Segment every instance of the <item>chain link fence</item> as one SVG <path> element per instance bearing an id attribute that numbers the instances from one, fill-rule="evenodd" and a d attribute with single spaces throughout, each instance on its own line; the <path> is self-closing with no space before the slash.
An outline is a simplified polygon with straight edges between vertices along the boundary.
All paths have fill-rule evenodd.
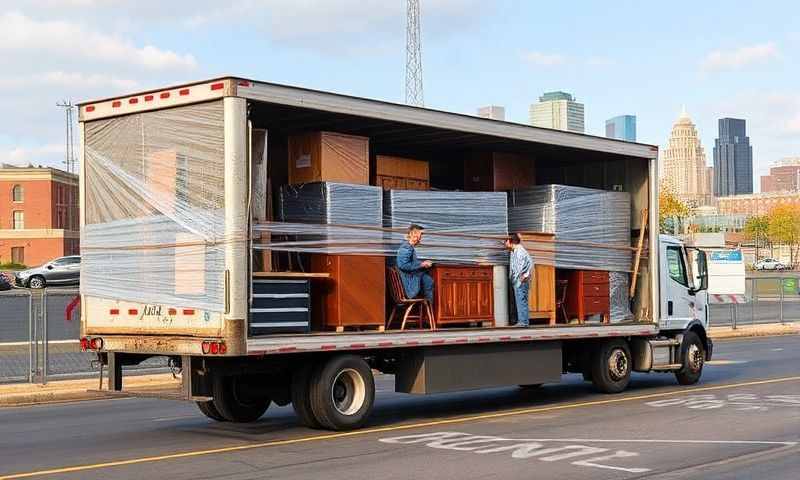
<path id="1" fill-rule="evenodd" d="M 18 289 L 0 294 L 0 383 L 20 382 L 45 383 L 51 379 L 82 378 L 96 376 L 100 370 L 96 354 L 92 352 L 83 352 L 80 347 L 80 304 L 74 305 L 70 318 L 66 318 L 68 308 L 80 294 L 74 289 L 49 288 L 42 290 L 28 290 Z M 138 366 L 125 368 L 143 373 L 166 371 L 167 361 L 165 357 L 150 358 Z"/>
<path id="2" fill-rule="evenodd" d="M 711 304 L 710 309 L 711 326 L 729 326 L 734 327 L 770 323 L 787 323 L 800 321 L 800 275 L 789 274 L 780 276 L 763 276 L 746 278 L 745 303 Z"/>

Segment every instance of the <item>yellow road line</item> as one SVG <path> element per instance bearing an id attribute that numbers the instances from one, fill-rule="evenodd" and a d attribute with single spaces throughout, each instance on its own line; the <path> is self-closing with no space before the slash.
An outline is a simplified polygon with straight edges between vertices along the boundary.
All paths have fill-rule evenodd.
<path id="1" fill-rule="evenodd" d="M 494 413 L 457 417 L 424 422 L 325 434 L 282 440 L 176 453 L 154 456 L 82 465 L 19 473 L 0 476 L 0 480 L 10 480 L 69 473 L 177 459 L 243 451 L 271 447 L 366 435 L 370 434 L 412 429 L 521 415 L 547 412 L 657 398 L 668 396 L 752 386 L 796 381 L 800 381 L 800 376 L 794 376 L 771 379 L 705 387 L 689 388 L 643 395 L 630 396 L 568 404 L 512 410 Z"/>

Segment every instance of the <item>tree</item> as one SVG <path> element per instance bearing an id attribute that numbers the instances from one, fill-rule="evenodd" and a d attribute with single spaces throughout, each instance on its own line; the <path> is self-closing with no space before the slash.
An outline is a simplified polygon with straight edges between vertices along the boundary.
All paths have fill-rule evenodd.
<path id="1" fill-rule="evenodd" d="M 759 254 L 759 250 L 762 245 L 767 247 L 769 240 L 769 229 L 770 219 L 768 215 L 761 215 L 748 218 L 744 226 L 744 234 L 755 243 L 756 255 L 756 261 L 760 258 Z"/>
<path id="2" fill-rule="evenodd" d="M 783 205 L 774 208 L 769 214 L 768 235 L 770 240 L 774 243 L 781 243 L 789 246 L 790 258 L 790 263 L 793 267 L 800 251 L 800 211 L 788 205 Z"/>
<path id="3" fill-rule="evenodd" d="M 660 233 L 674 233 L 674 222 L 677 220 L 682 220 L 690 216 L 690 208 L 682 201 L 678 197 L 668 185 L 662 183 L 660 188 L 659 197 L 659 223 Z"/>

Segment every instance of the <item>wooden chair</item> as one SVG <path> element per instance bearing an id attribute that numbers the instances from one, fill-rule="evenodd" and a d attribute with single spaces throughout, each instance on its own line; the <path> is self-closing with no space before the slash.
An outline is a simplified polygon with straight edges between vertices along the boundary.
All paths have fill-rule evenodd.
<path id="1" fill-rule="evenodd" d="M 565 305 L 568 288 L 568 280 L 558 280 L 557 283 L 556 314 L 557 315 L 559 311 L 561 312 L 565 323 L 569 323 L 569 320 L 567 316 Z"/>
<path id="2" fill-rule="evenodd" d="M 407 298 L 405 292 L 399 272 L 395 266 L 387 269 L 388 284 L 393 305 L 392 311 L 385 328 L 389 329 L 393 321 L 398 310 L 403 308 L 403 315 L 400 330 L 404 330 L 408 321 L 416 322 L 420 329 L 423 327 L 423 318 L 427 317 L 430 330 L 435 330 L 435 322 L 431 305 L 426 298 Z M 419 307 L 419 315 L 412 315 L 412 311 L 416 305 Z"/>

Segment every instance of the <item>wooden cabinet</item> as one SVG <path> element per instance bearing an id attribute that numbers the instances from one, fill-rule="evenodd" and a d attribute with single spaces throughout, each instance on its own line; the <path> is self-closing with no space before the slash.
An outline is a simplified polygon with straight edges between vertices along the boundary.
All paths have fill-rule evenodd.
<path id="1" fill-rule="evenodd" d="M 387 190 L 396 189 L 421 190 L 427 190 L 430 188 L 429 183 L 429 165 L 427 161 L 418 160 L 400 157 L 377 155 L 375 158 L 375 163 L 373 184 Z"/>
<path id="2" fill-rule="evenodd" d="M 434 309 L 437 326 L 456 323 L 482 322 L 494 326 L 493 266 L 465 266 L 435 265 L 431 270 L 431 274 L 434 280 Z"/>
<path id="3" fill-rule="evenodd" d="M 523 245 L 532 257 L 534 261 L 534 274 L 529 293 L 529 319 L 546 319 L 550 325 L 554 325 L 556 321 L 556 289 L 554 259 L 554 235 L 549 233 L 525 233 L 521 235 Z"/>
<path id="4" fill-rule="evenodd" d="M 501 191 L 527 187 L 535 185 L 534 161 L 532 157 L 518 154 L 497 152 L 474 152 L 464 161 L 464 189 L 468 191 Z"/>
<path id="5" fill-rule="evenodd" d="M 324 330 L 335 329 L 342 332 L 347 327 L 369 327 L 383 329 L 385 322 L 385 260 L 383 256 L 335 255 L 313 254 L 311 258 L 311 271 L 330 274 L 330 278 L 314 282 L 312 321 L 315 330 Z"/>
<path id="6" fill-rule="evenodd" d="M 567 281 L 567 295 L 565 305 L 568 318 L 577 318 L 582 324 L 588 316 L 599 314 L 603 317 L 603 322 L 608 323 L 610 315 L 609 282 L 609 275 L 607 271 L 582 270 L 559 270 L 558 277 Z"/>

